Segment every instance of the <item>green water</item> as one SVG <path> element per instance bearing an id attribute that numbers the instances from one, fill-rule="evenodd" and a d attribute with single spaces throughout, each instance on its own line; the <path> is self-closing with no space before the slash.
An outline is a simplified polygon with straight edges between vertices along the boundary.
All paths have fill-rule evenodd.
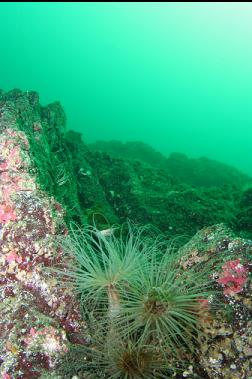
<path id="1" fill-rule="evenodd" d="M 148 143 L 165 154 L 175 151 L 186 153 L 191 157 L 205 156 L 231 164 L 252 175 L 251 156 L 252 126 L 252 4 L 248 3 L 64 3 L 0 3 L 1 62 L 0 87 L 6 90 L 14 88 L 33 89 L 39 92 L 43 104 L 59 99 L 67 112 L 68 127 L 83 132 L 85 140 L 91 142 L 98 139 L 140 140 Z"/>

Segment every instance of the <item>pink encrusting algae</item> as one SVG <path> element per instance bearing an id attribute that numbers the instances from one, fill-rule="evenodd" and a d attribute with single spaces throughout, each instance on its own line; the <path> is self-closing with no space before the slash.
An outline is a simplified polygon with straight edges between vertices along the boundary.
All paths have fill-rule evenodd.
<path id="1" fill-rule="evenodd" d="M 222 284 L 224 288 L 224 293 L 225 295 L 229 295 L 231 296 L 242 291 L 247 281 L 248 277 L 248 269 L 243 265 L 241 263 L 240 259 L 235 259 L 237 260 L 231 260 L 226 262 L 222 267 L 223 271 L 222 271 L 218 280 L 217 279 L 218 283 Z"/>
<path id="2" fill-rule="evenodd" d="M 0 223 L 4 223 L 10 221 L 15 221 L 16 219 L 16 215 L 14 211 L 13 210 L 10 205 L 2 204 L 0 206 Z"/>

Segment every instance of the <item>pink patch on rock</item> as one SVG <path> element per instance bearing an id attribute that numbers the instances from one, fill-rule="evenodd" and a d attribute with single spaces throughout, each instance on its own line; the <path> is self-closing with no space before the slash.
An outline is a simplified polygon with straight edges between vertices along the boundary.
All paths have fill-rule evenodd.
<path id="1" fill-rule="evenodd" d="M 18 255 L 14 252 L 10 252 L 6 257 L 6 261 L 9 263 L 11 263 L 17 261 L 19 259 Z"/>
<path id="2" fill-rule="evenodd" d="M 223 271 L 220 276 L 217 282 L 223 285 L 224 287 L 224 294 L 227 295 L 231 295 L 231 296 L 242 291 L 245 284 L 247 280 L 248 270 L 247 268 L 243 266 L 240 262 L 240 259 L 236 259 L 238 260 L 229 261 L 225 263 L 222 267 Z"/>
<path id="3" fill-rule="evenodd" d="M 15 213 L 9 205 L 2 205 L 4 204 L 0 205 L 0 223 L 2 222 L 15 221 L 16 219 L 16 215 Z"/>
<path id="4" fill-rule="evenodd" d="M 30 330 L 30 334 L 33 338 L 37 333 L 36 331 L 35 328 L 32 327 Z"/>
<path id="5" fill-rule="evenodd" d="M 22 257 L 18 255 L 14 252 L 10 252 L 6 257 L 7 264 L 8 263 L 10 263 L 15 262 L 19 264 L 22 263 L 23 259 Z"/>
<path id="6" fill-rule="evenodd" d="M 0 171 L 3 171 L 7 169 L 8 168 L 8 164 L 5 160 L 5 162 L 0 163 Z"/>

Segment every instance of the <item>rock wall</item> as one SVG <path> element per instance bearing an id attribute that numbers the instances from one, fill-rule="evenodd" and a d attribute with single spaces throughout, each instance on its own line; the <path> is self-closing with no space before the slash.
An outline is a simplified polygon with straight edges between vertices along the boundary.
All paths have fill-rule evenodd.
<path id="1" fill-rule="evenodd" d="M 14 111 L 6 104 L 1 107 L 0 132 L 0 307 L 1 311 L 0 328 L 0 377 L 4 379 L 28 379 L 40 377 L 50 373 L 55 378 L 54 370 L 57 365 L 62 354 L 67 351 L 69 342 L 81 341 L 80 333 L 82 328 L 78 306 L 70 291 L 60 289 L 56 279 L 46 268 L 61 263 L 62 253 L 55 243 L 57 236 L 67 233 L 61 205 L 41 189 L 36 179 L 36 175 L 31 159 L 31 152 L 28 138 L 20 128 Z M 36 120 L 36 128 L 40 124 Z"/>

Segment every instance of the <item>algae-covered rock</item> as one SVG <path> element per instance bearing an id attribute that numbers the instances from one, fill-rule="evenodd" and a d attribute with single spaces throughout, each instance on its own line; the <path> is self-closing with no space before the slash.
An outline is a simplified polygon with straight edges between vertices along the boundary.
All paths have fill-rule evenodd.
<path id="1" fill-rule="evenodd" d="M 170 174 L 176 177 L 181 181 L 194 186 L 205 186 L 203 187 L 221 186 L 224 184 L 228 185 L 243 186 L 249 183 L 252 184 L 252 178 L 245 174 L 241 173 L 238 169 L 223 163 L 204 157 L 196 158 L 188 158 L 185 154 L 179 153 L 172 153 L 167 159 L 166 168 Z"/>
<path id="2" fill-rule="evenodd" d="M 95 175 L 97 176 L 105 194 L 107 200 L 114 212 L 122 223 L 128 218 L 141 224 L 151 223 L 170 236 L 185 235 L 190 237 L 203 227 L 209 225 L 224 222 L 232 226 L 236 220 L 237 204 L 239 202 L 241 191 L 231 186 L 225 186 L 222 188 L 194 188 L 180 182 L 176 179 L 168 174 L 165 170 L 155 168 L 138 161 L 132 162 L 114 158 L 106 153 L 96 153 L 89 154 L 89 160 Z"/>
<path id="3" fill-rule="evenodd" d="M 63 218 L 63 210 L 60 204 L 52 197 L 41 190 L 34 174 L 29 141 L 25 133 L 19 129 L 18 121 L 15 117 L 17 110 L 13 113 L 7 102 L 1 108 L 0 132 L 0 308 L 1 312 L 0 329 L 0 377 L 6 379 L 30 379 L 39 377 L 46 372 L 52 373 L 57 366 L 60 358 L 67 351 L 69 342 L 78 340 L 82 326 L 78 305 L 70 290 L 62 290 L 58 287 L 57 279 L 47 272 L 46 268 L 61 263 L 62 253 L 55 243 L 57 236 L 64 235 L 67 231 Z M 24 112 L 28 109 L 24 106 Z"/>
<path id="4" fill-rule="evenodd" d="M 105 152 L 112 156 L 116 158 L 120 158 L 133 161 L 133 160 L 137 160 L 150 165 L 157 168 L 166 168 L 167 164 L 167 160 L 165 156 L 160 153 L 147 144 L 140 141 L 129 141 L 124 143 L 120 141 L 116 140 L 110 141 L 97 141 L 93 143 L 88 144 L 88 147 L 93 151 Z"/>
<path id="5" fill-rule="evenodd" d="M 19 90 L 14 90 L 0 95 L 1 126 L 0 131 L 7 128 L 13 128 L 23 131 L 29 144 L 29 155 L 32 162 L 31 170 L 36 176 L 36 181 L 44 191 L 52 195 L 60 202 L 63 207 L 68 209 L 66 217 L 80 221 L 81 219 L 81 211 L 79 205 L 75 178 L 74 180 L 71 161 L 71 157 L 67 150 L 64 140 L 65 128 L 65 115 L 63 109 L 58 102 L 51 104 L 46 107 L 42 107 L 39 103 L 39 98 L 37 92 L 23 92 Z"/>
<path id="6" fill-rule="evenodd" d="M 219 302 L 217 306 L 216 311 L 204 324 L 204 329 L 205 333 L 199 341 L 200 345 L 198 353 L 200 366 L 205 370 L 209 378 L 231 379 L 249 379 L 252 375 L 252 299 L 251 295 L 252 285 L 251 277 L 252 267 L 252 241 L 236 237 L 232 231 L 223 225 L 218 225 L 206 228 L 197 233 L 186 245 L 182 247 L 182 252 L 189 254 L 189 258 L 183 262 L 184 267 L 189 267 L 197 266 L 197 270 L 200 270 L 200 265 L 204 265 L 212 257 L 221 257 L 223 262 L 222 266 L 217 266 L 213 268 L 213 276 L 215 279 L 216 287 L 220 292 Z"/>
<path id="7" fill-rule="evenodd" d="M 88 145 L 92 151 L 106 152 L 113 157 L 131 161 L 136 160 L 146 163 L 156 168 L 162 168 L 170 175 L 182 182 L 197 187 L 202 186 L 206 187 L 221 186 L 224 184 L 239 186 L 243 186 L 247 184 L 252 184 L 252 178 L 247 175 L 242 173 L 237 169 L 228 165 L 205 157 L 201 157 L 196 159 L 190 158 L 182 153 L 171 153 L 168 158 L 154 149 L 150 146 L 140 141 L 129 141 L 124 143 L 116 140 L 110 141 L 98 141 Z"/>

